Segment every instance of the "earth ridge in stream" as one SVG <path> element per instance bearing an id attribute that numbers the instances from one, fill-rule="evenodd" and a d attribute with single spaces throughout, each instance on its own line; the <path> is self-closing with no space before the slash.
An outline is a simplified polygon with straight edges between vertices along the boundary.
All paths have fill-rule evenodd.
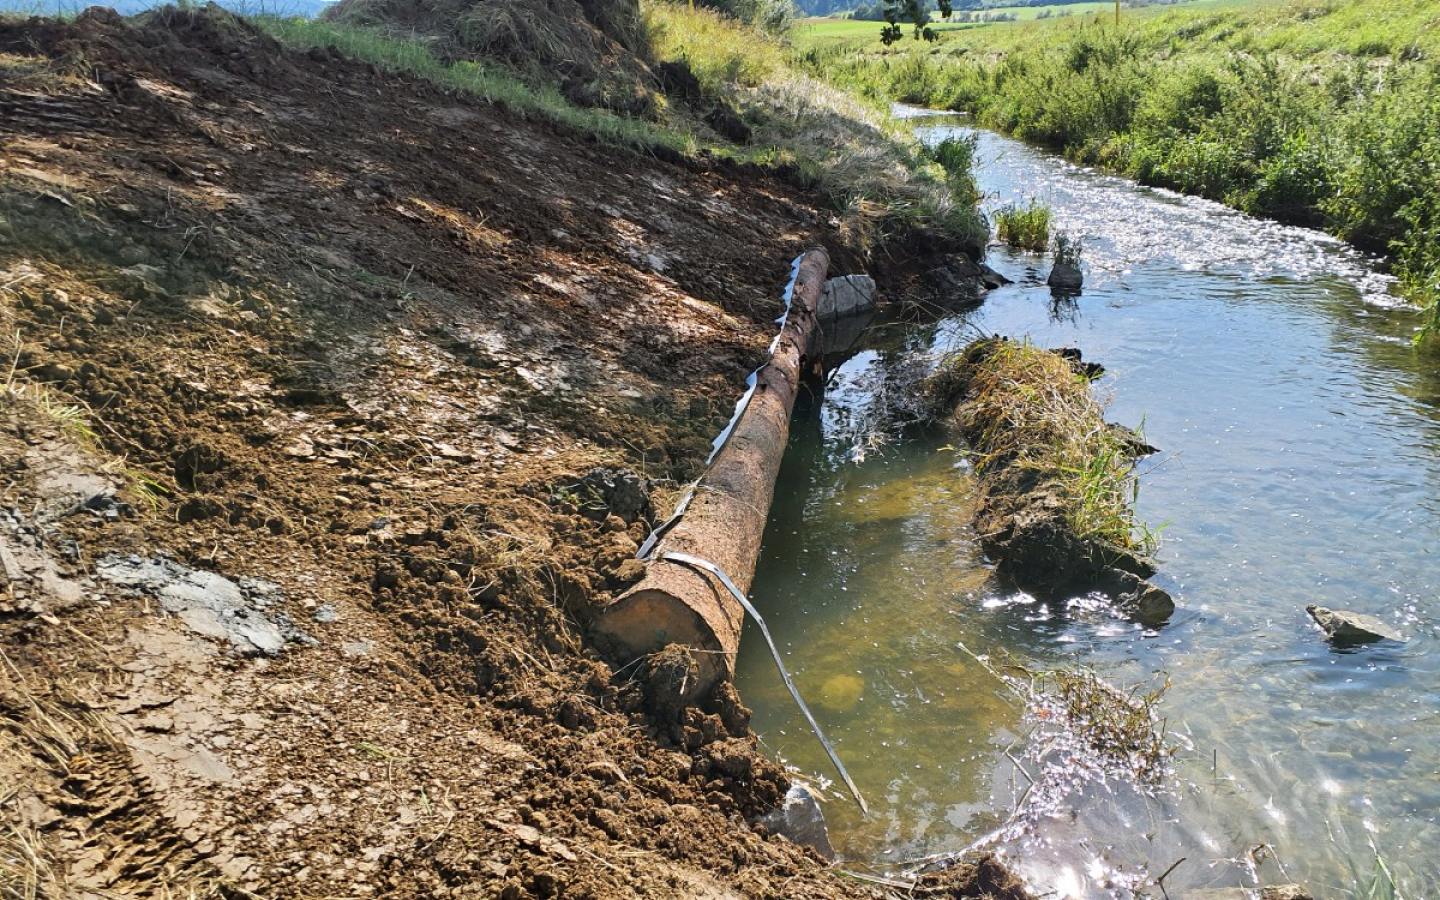
<path id="1" fill-rule="evenodd" d="M 965 652 L 1006 652 L 1036 670 L 1084 666 L 1125 687 L 1173 682 L 1157 708 L 1177 749 L 1172 786 L 1159 794 L 1086 783 L 1026 835 L 1004 846 L 1032 879 L 1066 897 L 1112 896 L 1186 858 L 1165 881 L 1173 897 L 1207 888 L 1298 880 L 1323 897 L 1363 896 L 1382 858 L 1406 897 L 1440 894 L 1440 648 L 1436 603 L 1440 570 L 1433 546 L 1440 524 L 1440 368 L 1409 344 L 1419 316 L 1387 292 L 1389 280 L 1373 261 L 1324 234 L 1276 224 L 1085 169 L 982 130 L 978 174 L 990 209 L 1035 197 L 1053 206 L 1056 227 L 1085 238 L 1086 291 L 1072 302 L 1054 302 L 1043 281 L 1048 258 L 993 247 L 988 262 L 1016 282 L 993 292 L 981 309 L 931 325 L 875 330 L 869 347 L 836 372 L 823 407 L 797 418 L 753 592 L 800 685 L 873 808 L 865 821 L 838 796 L 826 807 L 836 848 L 847 860 L 883 866 L 964 847 L 1006 820 L 1027 786 L 1015 763 L 1032 722 L 993 676 Z M 858 464 L 854 436 L 885 399 L 885 371 L 965 343 L 984 332 L 1028 337 L 1041 346 L 1077 346 L 1109 372 L 1096 386 L 1114 422 L 1139 427 L 1163 453 L 1141 464 L 1140 518 L 1163 529 L 1159 581 L 1181 605 L 1167 626 L 1149 632 L 1082 598 L 1064 607 L 995 588 L 969 531 L 974 487 L 954 451 L 923 442 L 871 449 Z M 751 634 L 742 645 L 738 681 L 764 742 L 802 773 L 823 782 L 829 766 Z M 1311 603 L 1376 615 L 1411 638 L 1407 645 L 1330 648 L 1304 610 Z M 928 141 L 974 129 L 937 118 L 921 126 Z"/>

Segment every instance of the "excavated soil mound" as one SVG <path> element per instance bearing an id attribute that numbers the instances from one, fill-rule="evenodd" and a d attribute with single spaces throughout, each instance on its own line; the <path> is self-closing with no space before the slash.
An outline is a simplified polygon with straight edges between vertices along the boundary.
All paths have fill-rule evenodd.
<path id="1" fill-rule="evenodd" d="M 745 825 L 784 796 L 786 776 L 760 753 L 733 691 L 659 717 L 648 711 L 645 660 L 606 665 L 583 634 L 588 612 L 639 577 L 633 555 L 668 487 L 696 474 L 747 373 L 764 355 L 791 258 L 815 243 L 844 256 L 815 200 L 762 173 L 706 170 L 630 155 L 329 54 L 289 52 L 218 8 L 118 19 L 108 12 L 0 25 L 0 319 L 6 365 L 0 419 L 0 801 L 7 826 L 0 848 L 46 896 L 369 896 L 404 897 L 861 896 L 867 888 L 831 877 L 811 853 Z"/>

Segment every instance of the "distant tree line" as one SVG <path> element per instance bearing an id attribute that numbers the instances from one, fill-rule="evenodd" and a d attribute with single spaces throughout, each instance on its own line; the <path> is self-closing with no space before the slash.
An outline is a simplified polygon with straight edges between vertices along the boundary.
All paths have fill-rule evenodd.
<path id="1" fill-rule="evenodd" d="M 975 23 L 1017 21 L 1018 17 L 1014 12 L 987 12 L 986 10 L 1003 7 L 1059 6 L 1087 2 L 1087 0 L 955 0 L 952 4 L 955 12 L 950 21 L 965 23 Z M 849 17 L 860 20 L 877 21 L 887 21 L 886 10 L 897 5 L 886 0 L 870 0 L 853 7 Z M 1121 0 L 1125 7 L 1134 8 L 1156 5 L 1171 5 L 1184 3 L 1192 0 Z M 1037 13 L 1037 18 L 1065 17 L 1074 14 L 1069 10 L 1047 10 Z M 930 13 L 937 10 L 935 0 L 930 0 L 925 6 Z M 815 11 L 812 15 L 825 15 L 829 13 Z M 810 0 L 815 3 L 822 3 L 828 0 Z M 833 0 L 836 5 L 844 0 Z M 901 21 L 910 21 L 902 16 Z"/>
<path id="2" fill-rule="evenodd" d="M 985 12 L 972 1 L 969 7 L 963 2 L 954 3 L 955 12 L 947 19 L 954 22 L 970 23 L 1016 21 L 1019 17 L 1014 12 Z M 882 0 L 874 0 L 874 2 L 862 3 L 852 11 L 851 18 L 869 21 L 888 21 L 890 12 L 894 11 L 896 4 Z M 905 22 L 913 22 L 912 18 L 903 9 L 898 21 Z M 932 3 L 925 13 L 937 12 L 937 7 Z M 1013 1 L 1003 4 L 1009 6 L 1024 5 Z"/>

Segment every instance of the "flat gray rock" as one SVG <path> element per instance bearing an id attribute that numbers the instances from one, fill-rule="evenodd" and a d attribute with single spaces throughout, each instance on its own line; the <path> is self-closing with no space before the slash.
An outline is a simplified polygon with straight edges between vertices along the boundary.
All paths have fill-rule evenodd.
<path id="1" fill-rule="evenodd" d="M 876 301 L 876 286 L 874 280 L 866 275 L 847 275 L 829 279 L 825 284 L 817 306 L 817 317 L 823 320 L 842 318 L 868 313 L 874 308 Z"/>
<path id="2" fill-rule="evenodd" d="M 1305 609 L 1325 633 L 1331 642 L 1338 645 L 1348 645 L 1387 640 L 1405 642 L 1406 638 L 1390 626 L 1376 617 L 1345 610 L 1335 610 L 1311 604 Z"/>
<path id="3" fill-rule="evenodd" d="M 108 557 L 99 561 L 95 570 L 101 578 L 123 588 L 155 597 L 166 611 L 178 617 L 194 632 L 229 644 L 243 656 L 276 655 L 291 641 L 310 642 L 283 614 L 268 615 L 264 611 L 281 597 L 280 587 L 260 579 L 241 579 L 234 581 L 212 572 L 189 568 L 164 557 L 146 558 L 132 555 Z"/>

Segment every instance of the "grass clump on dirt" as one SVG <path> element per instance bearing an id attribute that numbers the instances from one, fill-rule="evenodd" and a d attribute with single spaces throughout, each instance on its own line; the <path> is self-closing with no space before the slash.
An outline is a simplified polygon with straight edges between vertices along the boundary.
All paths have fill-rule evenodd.
<path id="1" fill-rule="evenodd" d="M 768 33 L 712 10 L 664 0 L 649 0 L 644 12 L 654 60 L 685 63 L 695 74 L 707 94 L 724 97 L 740 110 L 753 131 L 751 145 L 773 147 L 776 161 L 794 163 L 844 215 L 844 224 L 862 246 L 875 246 L 896 232 L 915 227 L 934 228 L 979 254 L 988 235 L 988 225 L 975 206 L 977 195 L 969 170 L 974 156 L 957 144 L 936 155 L 919 144 L 908 129 L 893 120 L 884 106 L 868 102 L 803 72 L 789 62 L 786 48 Z"/>
<path id="2" fill-rule="evenodd" d="M 645 150 L 660 148 L 688 154 L 696 151 L 698 144 L 692 135 L 648 120 L 626 116 L 608 110 L 575 105 L 555 87 L 534 84 L 501 67 L 471 60 L 447 61 L 436 55 L 432 45 L 412 38 L 395 37 L 376 29 L 322 20 L 261 18 L 255 21 L 283 43 L 299 47 L 326 47 L 393 73 L 414 76 L 455 91 L 470 94 L 524 116 L 532 116 L 592 135 L 603 142 Z"/>
<path id="3" fill-rule="evenodd" d="M 608 108 L 634 115 L 651 116 L 658 103 L 652 78 L 638 54 L 645 40 L 637 0 L 552 0 L 546 3 L 515 0 L 344 0 L 325 12 L 323 18 L 337 24 L 373 28 L 395 37 L 421 39 L 445 60 L 485 60 L 502 64 L 537 84 L 555 83 L 567 98 L 581 105 Z"/>
<path id="4" fill-rule="evenodd" d="M 1084 362 L 1077 351 L 1049 351 L 998 337 L 978 340 L 942 363 L 925 385 L 938 410 L 950 410 L 949 423 L 963 436 L 982 491 L 974 526 L 985 554 L 996 563 L 996 576 L 1041 600 L 1067 601 L 1078 596 L 1105 596 L 1118 610 L 1148 625 L 1162 624 L 1174 611 L 1173 597 L 1147 580 L 1157 571 L 1150 558 L 1156 549 L 1155 535 L 1135 518 L 1132 506 L 1138 491 L 1134 459 L 1153 451 L 1132 431 L 1105 422 L 1102 405 L 1091 396 L 1089 378 L 1098 368 Z"/>
<path id="5" fill-rule="evenodd" d="M 1064 516 L 1079 537 L 1100 539 L 1125 549 L 1147 552 L 1153 549 L 1153 536 L 1135 521 L 1132 505 L 1139 488 L 1133 476 L 1133 454 L 1123 434 L 1104 421 L 1103 407 L 1092 397 L 1089 380 L 1076 372 L 1067 358 L 1025 342 L 993 339 L 974 343 L 942 367 L 932 382 L 932 389 L 953 397 L 957 381 L 963 381 L 964 400 L 954 413 L 969 438 L 978 475 L 1000 467 L 1014 467 L 1030 474 L 1031 480 L 1043 484 L 1063 505 Z"/>
<path id="6" fill-rule="evenodd" d="M 996 212 L 997 237 L 1003 242 L 1013 247 L 1034 252 L 1042 252 L 1048 247 L 1050 238 L 1050 225 L 1052 214 L 1049 207 L 1032 199 L 1026 206 L 1010 205 Z"/>
<path id="7" fill-rule="evenodd" d="M 1108 14 L 989 26 L 948 33 L 938 48 L 880 47 L 876 41 L 812 48 L 800 57 L 812 72 L 871 96 L 969 112 L 982 124 L 1150 184 L 1206 197 L 1247 212 L 1328 231 L 1363 249 L 1393 257 L 1403 293 L 1433 311 L 1440 296 L 1440 35 L 1440 4 L 1434 0 L 1334 3 L 1290 2 L 1128 12 L 1118 30 Z"/>

